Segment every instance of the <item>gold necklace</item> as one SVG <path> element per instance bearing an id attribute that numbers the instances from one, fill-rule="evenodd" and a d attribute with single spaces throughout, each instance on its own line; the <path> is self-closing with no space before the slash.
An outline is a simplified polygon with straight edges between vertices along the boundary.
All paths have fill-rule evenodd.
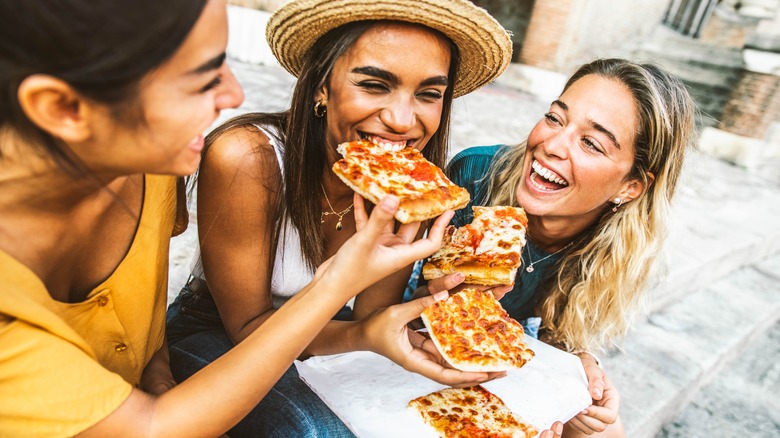
<path id="1" fill-rule="evenodd" d="M 333 208 L 328 198 L 323 185 L 321 183 L 321 188 L 324 195 L 327 203 L 331 211 L 329 212 L 325 211 L 321 212 L 321 223 L 325 223 L 325 217 L 329 215 L 334 215 L 338 216 L 338 220 L 336 226 L 336 231 L 341 231 L 343 227 L 342 224 L 342 220 L 343 216 L 350 212 L 354 204 L 353 203 L 349 206 L 340 212 L 336 212 Z"/>
<path id="2" fill-rule="evenodd" d="M 533 264 L 541 262 L 557 254 L 571 246 L 574 242 L 572 241 L 557 251 L 551 254 L 549 254 L 541 259 L 534 261 L 532 261 L 530 248 L 526 244 L 526 248 L 528 253 L 528 258 L 530 262 L 529 266 L 525 270 L 530 273 L 534 271 Z"/>

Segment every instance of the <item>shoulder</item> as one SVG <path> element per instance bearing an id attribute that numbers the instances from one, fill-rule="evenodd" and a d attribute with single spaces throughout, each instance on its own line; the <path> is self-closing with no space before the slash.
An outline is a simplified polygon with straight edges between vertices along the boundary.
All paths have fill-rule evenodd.
<path id="1" fill-rule="evenodd" d="M 210 143 L 201 163 L 201 172 L 213 172 L 234 174 L 238 172 L 256 176 L 266 174 L 270 167 L 278 168 L 274 147 L 267 135 L 260 129 L 252 125 L 244 125 L 231 128 L 217 135 Z"/>

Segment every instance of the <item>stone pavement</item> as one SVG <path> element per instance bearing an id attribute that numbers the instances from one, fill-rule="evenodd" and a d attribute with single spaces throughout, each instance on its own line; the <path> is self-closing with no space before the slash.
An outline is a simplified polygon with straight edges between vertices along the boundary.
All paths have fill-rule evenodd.
<path id="1" fill-rule="evenodd" d="M 666 254 L 670 267 L 667 276 L 653 287 L 647 317 L 640 320 L 623 344 L 623 351 L 615 351 L 604 360 L 607 373 L 616 383 L 622 396 L 621 413 L 630 437 L 726 437 L 743 436 L 780 437 L 780 404 L 776 395 L 780 386 L 780 324 L 780 185 L 696 151 L 690 154 L 674 209 L 674 218 Z M 522 91 L 525 71 L 514 65 L 497 82 L 455 101 L 452 128 L 452 154 L 468 146 L 520 141 L 547 109 L 551 96 L 538 96 Z M 244 63 L 231 59 L 231 64 L 246 93 L 246 103 L 238 110 L 225 111 L 217 122 L 246 111 L 274 111 L 286 108 L 294 81 L 281 67 Z M 172 241 L 171 254 L 170 298 L 174 296 L 186 278 L 196 246 L 194 213 L 189 231 Z M 550 77 L 549 81 L 559 83 L 561 77 Z"/>

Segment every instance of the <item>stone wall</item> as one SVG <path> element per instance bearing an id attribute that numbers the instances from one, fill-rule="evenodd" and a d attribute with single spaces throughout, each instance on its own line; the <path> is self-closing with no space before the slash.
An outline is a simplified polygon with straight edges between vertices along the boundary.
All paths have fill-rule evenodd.
<path id="1" fill-rule="evenodd" d="M 668 0 L 650 0 L 639 2 L 630 1 L 592 0 L 546 0 L 534 2 L 531 18 L 519 57 L 520 62 L 537 67 L 560 72 L 569 73 L 577 66 L 598 57 L 625 55 L 644 40 L 661 20 L 668 4 Z"/>
<path id="2" fill-rule="evenodd" d="M 770 126 L 774 123 L 780 122 L 780 76 L 745 70 L 733 90 L 729 100 L 725 106 L 721 120 L 723 129 L 733 133 L 753 138 L 763 138 L 768 135 Z"/>

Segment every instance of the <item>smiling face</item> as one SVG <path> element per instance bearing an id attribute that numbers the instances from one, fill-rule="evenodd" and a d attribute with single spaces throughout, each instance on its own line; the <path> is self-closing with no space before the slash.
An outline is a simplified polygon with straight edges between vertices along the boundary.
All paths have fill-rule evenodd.
<path id="1" fill-rule="evenodd" d="M 588 75 L 578 80 L 553 103 L 544 118 L 536 124 L 529 135 L 523 166 L 523 177 L 516 190 L 517 201 L 534 220 L 546 219 L 563 220 L 574 234 L 592 224 L 617 197 L 628 201 L 640 195 L 643 189 L 641 182 L 627 179 L 634 162 L 634 141 L 639 118 L 634 100 L 628 88 L 619 81 L 595 75 Z"/>
<path id="2" fill-rule="evenodd" d="M 339 143 L 366 138 L 392 149 L 411 147 L 422 150 L 440 125 L 445 91 L 449 85 L 448 74 L 450 63 L 450 53 L 448 43 L 439 35 L 421 26 L 398 23 L 380 23 L 371 27 L 337 60 L 329 77 L 328 84 L 317 93 L 316 100 L 321 100 L 327 107 L 327 121 L 326 144 L 333 151 Z"/>
<path id="3" fill-rule="evenodd" d="M 227 20 L 224 0 L 209 0 L 196 24 L 173 56 L 141 81 L 138 105 L 142 114 L 140 123 L 113 121 L 107 109 L 105 117 L 107 121 L 98 127 L 91 150 L 85 154 L 84 162 L 95 172 L 130 173 L 151 173 L 189 175 L 197 169 L 203 144 L 203 133 L 217 117 L 222 109 L 236 107 L 243 101 L 243 94 L 231 70 L 224 61 L 227 42 Z"/>

